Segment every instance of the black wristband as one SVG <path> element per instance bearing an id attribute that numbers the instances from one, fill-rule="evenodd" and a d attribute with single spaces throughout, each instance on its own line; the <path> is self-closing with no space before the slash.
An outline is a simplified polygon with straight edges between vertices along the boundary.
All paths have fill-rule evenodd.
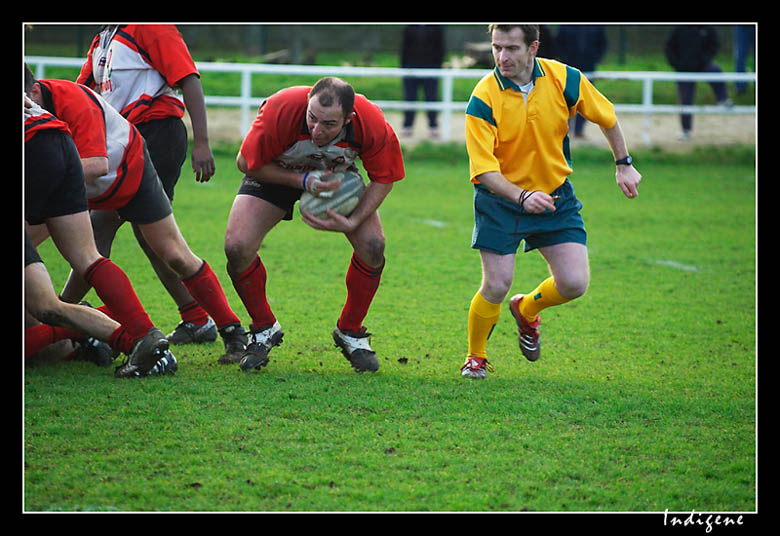
<path id="1" fill-rule="evenodd" d="M 524 209 L 524 203 L 535 191 L 524 190 L 520 195 L 518 199 L 518 204 L 519 202 L 520 207 Z"/>

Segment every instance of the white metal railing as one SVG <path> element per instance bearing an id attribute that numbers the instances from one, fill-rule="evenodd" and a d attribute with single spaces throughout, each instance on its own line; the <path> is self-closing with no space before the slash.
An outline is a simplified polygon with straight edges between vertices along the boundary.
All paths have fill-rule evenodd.
<path id="1" fill-rule="evenodd" d="M 253 75 L 278 74 L 354 77 L 436 77 L 442 80 L 442 100 L 437 102 L 372 101 L 385 110 L 438 110 L 441 114 L 442 140 L 447 141 L 451 140 L 452 113 L 465 111 L 468 102 L 453 102 L 453 81 L 457 78 L 479 79 L 490 70 L 472 69 L 418 69 L 334 66 L 281 65 L 215 62 L 196 62 L 199 72 L 241 73 L 240 96 L 223 96 L 205 95 L 206 105 L 237 107 L 241 109 L 240 134 L 242 138 L 250 128 L 256 109 L 267 98 L 252 96 L 251 81 Z M 614 104 L 617 113 L 632 113 L 644 115 L 644 142 L 650 144 L 651 115 L 656 114 L 676 114 L 680 113 L 705 114 L 756 114 L 756 107 L 752 105 L 714 106 L 693 105 L 689 106 L 653 104 L 653 82 L 697 81 L 702 82 L 715 81 L 756 82 L 756 73 L 700 73 L 609 71 L 586 73 L 591 80 L 610 79 L 641 81 L 643 85 L 641 104 Z M 45 78 L 45 66 L 81 67 L 85 59 L 59 57 L 27 56 L 25 60 L 38 78 Z"/>

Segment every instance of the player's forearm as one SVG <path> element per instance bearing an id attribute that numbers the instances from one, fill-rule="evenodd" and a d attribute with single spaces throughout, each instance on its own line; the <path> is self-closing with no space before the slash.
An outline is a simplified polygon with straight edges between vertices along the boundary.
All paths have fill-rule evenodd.
<path id="1" fill-rule="evenodd" d="M 248 169 L 248 165 L 243 155 L 239 152 L 237 159 L 237 166 L 240 171 L 250 177 L 255 179 L 260 182 L 276 184 L 302 189 L 302 180 L 303 174 L 294 170 L 284 168 L 275 163 L 271 163 L 252 170 Z"/>
<path id="2" fill-rule="evenodd" d="M 87 158 L 82 158 L 81 161 L 85 177 L 85 181 L 89 184 L 93 183 L 97 179 L 107 174 L 109 170 L 107 157 L 89 157 Z"/>
<path id="3" fill-rule="evenodd" d="M 616 160 L 624 159 L 629 154 L 622 130 L 618 121 L 616 120 L 615 125 L 607 130 L 603 127 L 600 127 Z"/>
<path id="4" fill-rule="evenodd" d="M 508 180 L 499 172 L 486 172 L 476 177 L 479 182 L 495 194 L 513 202 L 517 202 L 524 190 L 520 187 L 512 183 Z"/>
<path id="5" fill-rule="evenodd" d="M 380 183 L 370 181 L 366 187 L 366 189 L 359 203 L 350 216 L 350 220 L 361 223 L 370 215 L 376 211 L 393 188 L 394 183 Z"/>
<path id="6" fill-rule="evenodd" d="M 191 74 L 180 81 L 180 85 L 184 102 L 190 117 L 193 133 L 193 139 L 195 143 L 208 143 L 208 138 L 207 117 L 204 97 L 200 80 L 197 75 Z"/>

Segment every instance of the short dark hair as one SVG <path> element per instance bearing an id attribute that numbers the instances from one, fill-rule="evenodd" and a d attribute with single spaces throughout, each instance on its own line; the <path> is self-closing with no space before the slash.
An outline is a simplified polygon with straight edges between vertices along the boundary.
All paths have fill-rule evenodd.
<path id="1" fill-rule="evenodd" d="M 508 32 L 515 28 L 520 28 L 523 32 L 525 44 L 529 46 L 535 41 L 538 41 L 540 32 L 539 25 L 503 24 L 489 24 L 488 32 L 491 37 L 494 30 L 499 30 L 504 32 Z"/>
<path id="2" fill-rule="evenodd" d="M 24 62 L 24 91 L 29 94 L 32 87 L 37 81 L 34 76 L 28 65 Z"/>
<path id="3" fill-rule="evenodd" d="M 355 97 L 355 92 L 351 85 L 341 79 L 334 77 L 326 77 L 319 80 L 312 88 L 309 95 L 309 100 L 317 94 L 319 102 L 322 106 L 329 107 L 333 105 L 336 101 L 341 105 L 345 118 L 353 112 Z"/>

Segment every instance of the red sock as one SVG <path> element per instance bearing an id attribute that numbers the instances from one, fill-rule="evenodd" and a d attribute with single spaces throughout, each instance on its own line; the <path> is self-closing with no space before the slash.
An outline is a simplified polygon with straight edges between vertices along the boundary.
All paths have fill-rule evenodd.
<path id="1" fill-rule="evenodd" d="M 365 264 L 353 253 L 351 261 L 346 276 L 347 299 L 337 324 L 340 330 L 358 332 L 360 328 L 379 286 L 382 271 L 384 267 L 384 262 L 379 268 L 372 268 Z"/>
<path id="2" fill-rule="evenodd" d="M 193 275 L 186 279 L 181 280 L 191 295 L 200 305 L 214 320 L 218 329 L 230 324 L 240 323 L 239 319 L 232 310 L 229 305 L 223 290 L 215 274 L 206 261 L 203 261 L 201 268 Z"/>
<path id="3" fill-rule="evenodd" d="M 124 326 L 133 334 L 143 336 L 152 328 L 153 324 L 140 302 L 128 278 L 121 268 L 105 257 L 101 257 L 90 266 L 83 275 L 88 284 L 92 286 L 102 301 L 112 312 L 115 316 L 115 320 Z"/>
<path id="4" fill-rule="evenodd" d="M 39 324 L 34 326 L 25 328 L 24 336 L 25 354 L 25 360 L 40 351 L 47 346 L 58 341 L 55 327 L 45 324 Z"/>
<path id="5" fill-rule="evenodd" d="M 199 305 L 197 301 L 194 301 L 179 308 L 180 315 L 183 322 L 189 322 L 195 325 L 204 325 L 208 320 L 208 313 Z"/>
<path id="6" fill-rule="evenodd" d="M 246 271 L 233 280 L 233 284 L 236 291 L 241 299 L 251 318 L 250 331 L 258 331 L 261 327 L 274 324 L 276 319 L 268 303 L 266 295 L 266 287 L 267 275 L 266 270 L 262 262 L 258 256 Z"/>
<path id="7" fill-rule="evenodd" d="M 113 349 L 114 349 L 129 355 L 135 343 L 138 339 L 138 337 L 130 334 L 124 327 L 120 326 L 111 334 L 109 343 Z"/>

